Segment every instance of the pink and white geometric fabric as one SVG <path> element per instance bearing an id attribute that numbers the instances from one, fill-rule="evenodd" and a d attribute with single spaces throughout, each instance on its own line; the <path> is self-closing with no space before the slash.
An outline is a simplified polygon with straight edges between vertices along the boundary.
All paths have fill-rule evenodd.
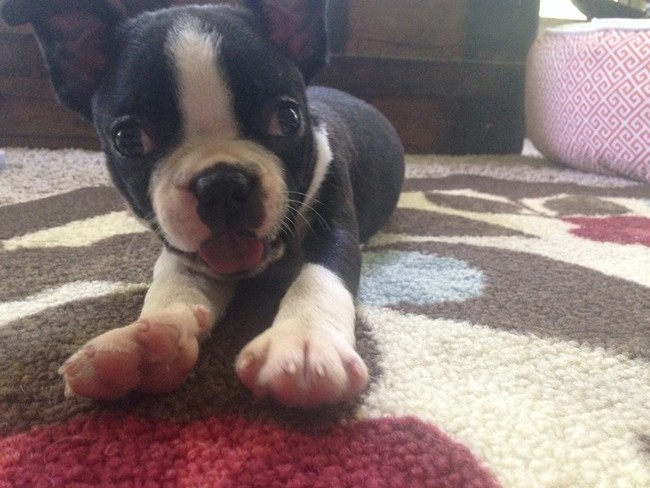
<path id="1" fill-rule="evenodd" d="M 650 181 L 650 19 L 633 20 L 625 19 L 597 19 L 589 23 L 568 25 L 548 30 L 533 46 L 528 59 L 526 93 L 526 113 L 528 136 L 539 151 L 549 159 L 588 171 L 620 174 L 644 181 Z"/>

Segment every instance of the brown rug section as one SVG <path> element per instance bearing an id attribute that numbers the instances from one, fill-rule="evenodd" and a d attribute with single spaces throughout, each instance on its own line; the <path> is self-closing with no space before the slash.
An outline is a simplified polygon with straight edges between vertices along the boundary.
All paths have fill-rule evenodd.
<path id="1" fill-rule="evenodd" d="M 115 189 L 108 187 L 90 187 L 76 190 L 63 194 L 15 205 L 0 206 L 0 221 L 2 225 L 0 229 L 0 239 L 6 239 L 47 228 L 56 227 L 75 221 L 101 215 L 113 211 L 120 211 L 126 208 L 125 204 Z"/>
<path id="2" fill-rule="evenodd" d="M 491 324 L 495 327 L 516 332 L 580 343 L 594 347 L 603 347 L 631 357 L 650 359 L 650 298 L 646 288 L 623 280 L 604 276 L 596 272 L 523 253 L 506 252 L 492 249 L 469 249 L 461 245 L 419 244 L 416 249 L 441 256 L 461 258 L 484 273 L 486 284 L 480 297 L 460 302 L 451 302 L 422 306 L 403 303 L 398 307 L 402 311 L 481 324 Z"/>

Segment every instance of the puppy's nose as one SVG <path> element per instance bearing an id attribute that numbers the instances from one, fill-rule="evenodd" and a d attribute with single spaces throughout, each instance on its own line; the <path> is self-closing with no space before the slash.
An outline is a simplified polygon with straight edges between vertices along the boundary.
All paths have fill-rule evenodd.
<path id="1" fill-rule="evenodd" d="M 254 229 L 260 226 L 264 218 L 264 207 L 260 192 L 260 182 L 258 177 L 250 172 L 240 167 L 225 163 L 217 163 L 216 165 L 200 173 L 190 182 L 189 190 L 196 198 L 198 203 L 196 211 L 202 222 L 215 232 L 221 232 L 228 231 L 238 233 L 249 233 Z"/>
<path id="2" fill-rule="evenodd" d="M 250 175 L 239 169 L 230 165 L 224 164 L 220 164 L 200 174 L 191 182 L 189 189 L 197 199 L 200 206 L 213 207 L 218 208 L 229 214 L 237 211 L 246 204 L 251 194 L 253 186 L 253 181 Z"/>

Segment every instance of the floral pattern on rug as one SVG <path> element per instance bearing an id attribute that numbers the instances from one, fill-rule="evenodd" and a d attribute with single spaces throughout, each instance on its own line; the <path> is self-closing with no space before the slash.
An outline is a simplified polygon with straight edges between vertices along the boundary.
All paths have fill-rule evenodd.
<path id="1" fill-rule="evenodd" d="M 159 248 L 156 238 L 133 221 L 107 180 L 95 153 L 9 150 L 0 218 L 0 402 L 0 487 L 35 486 L 398 487 L 549 487 L 650 486 L 650 248 L 650 187 L 627 180 L 587 174 L 520 157 L 411 158 L 400 206 L 387 226 L 364 247 L 364 270 L 359 297 L 357 345 L 371 372 L 371 385 L 356 402 L 309 411 L 295 410 L 253 397 L 237 380 L 232 363 L 242 346 L 269 324 L 283 289 L 263 295 L 254 282 L 244 284 L 224 321 L 203 344 L 197 370 L 177 392 L 161 396 L 133 395 L 112 404 L 65 397 L 57 368 L 70 353 L 94 335 L 137 318 Z M 88 162 L 79 184 L 56 177 L 30 198 L 28 183 L 41 156 L 57 160 L 61 172 Z"/>

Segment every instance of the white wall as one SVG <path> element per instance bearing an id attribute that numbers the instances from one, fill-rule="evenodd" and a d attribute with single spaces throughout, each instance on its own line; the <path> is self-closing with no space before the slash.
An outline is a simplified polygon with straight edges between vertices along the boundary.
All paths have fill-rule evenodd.
<path id="1" fill-rule="evenodd" d="M 543 18 L 567 19 L 578 20 L 585 20 L 585 16 L 572 4 L 570 0 L 541 0 L 540 5 L 540 17 Z"/>
<path id="2" fill-rule="evenodd" d="M 564 23 L 573 22 L 586 21 L 586 17 L 572 4 L 570 0 L 540 0 L 540 20 L 538 33 L 538 37 L 542 35 L 547 28 L 557 26 Z"/>

